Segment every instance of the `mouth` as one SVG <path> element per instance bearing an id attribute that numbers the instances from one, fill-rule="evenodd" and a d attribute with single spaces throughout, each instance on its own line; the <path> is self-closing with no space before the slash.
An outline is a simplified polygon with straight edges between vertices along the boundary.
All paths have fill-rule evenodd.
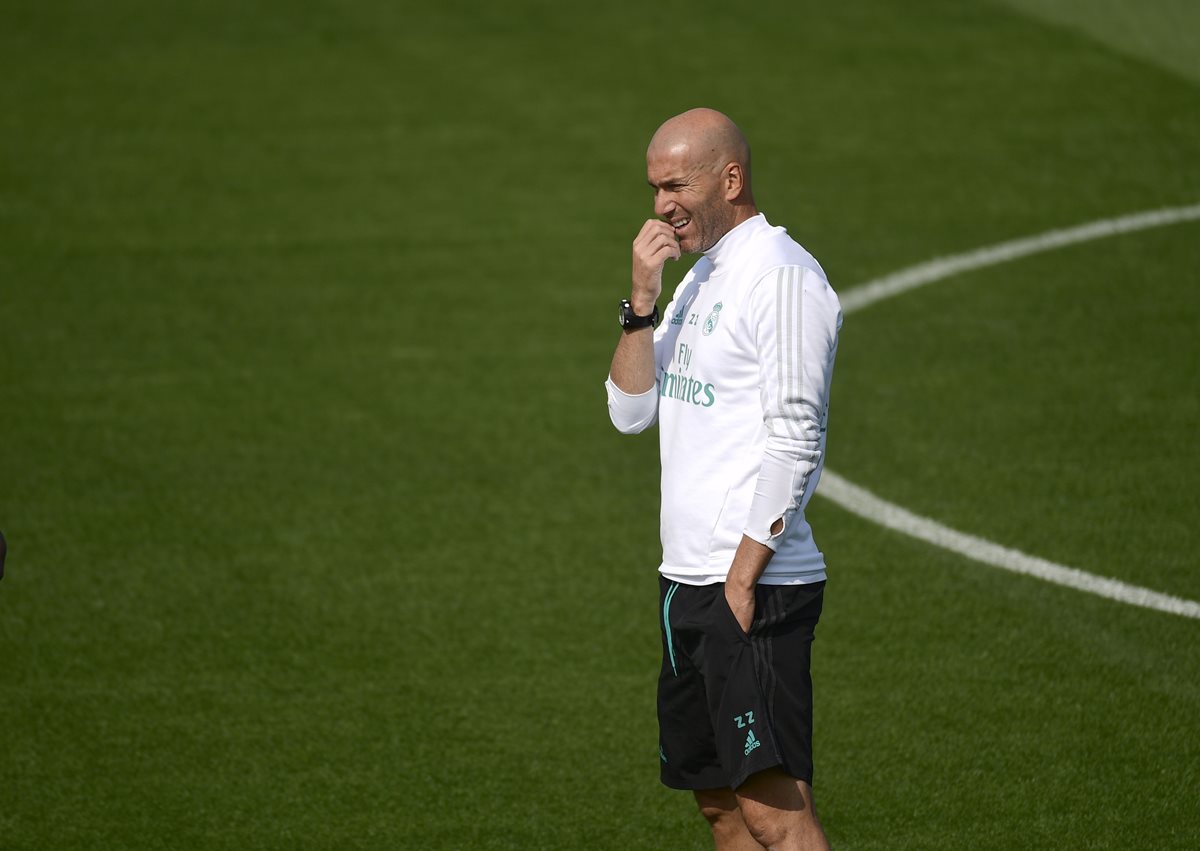
<path id="1" fill-rule="evenodd" d="M 685 228 L 691 221 L 691 217 L 685 217 L 671 221 L 670 223 L 677 234 Z"/>

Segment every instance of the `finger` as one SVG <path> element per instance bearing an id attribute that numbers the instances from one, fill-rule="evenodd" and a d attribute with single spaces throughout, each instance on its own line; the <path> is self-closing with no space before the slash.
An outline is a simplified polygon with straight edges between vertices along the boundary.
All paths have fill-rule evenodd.
<path id="1" fill-rule="evenodd" d="M 653 268 L 660 267 L 665 263 L 667 259 L 679 259 L 680 254 L 680 250 L 677 243 L 672 241 L 667 243 L 661 243 L 650 249 L 643 262 L 645 266 Z"/>
<path id="2" fill-rule="evenodd" d="M 668 252 L 669 257 L 676 260 L 681 257 L 681 250 L 677 236 L 672 232 L 667 238 L 666 248 Z"/>
<path id="3" fill-rule="evenodd" d="M 668 259 L 678 259 L 680 255 L 680 250 L 677 240 L 672 236 L 659 236 L 648 240 L 643 244 L 635 246 L 633 254 L 635 263 L 650 266 L 656 265 L 660 266 Z"/>
<path id="4" fill-rule="evenodd" d="M 648 233 L 641 241 L 642 246 L 651 251 L 656 250 L 664 245 L 678 245 L 678 238 L 673 229 L 668 226 L 666 230 Z"/>
<path id="5" fill-rule="evenodd" d="M 647 219 L 639 232 L 639 237 L 655 232 L 673 232 L 673 228 L 668 222 L 655 218 Z"/>
<path id="6" fill-rule="evenodd" d="M 634 241 L 634 246 L 653 244 L 657 240 L 663 238 L 668 238 L 675 239 L 675 234 L 674 229 L 668 224 L 659 220 L 649 220 L 643 227 Z"/>

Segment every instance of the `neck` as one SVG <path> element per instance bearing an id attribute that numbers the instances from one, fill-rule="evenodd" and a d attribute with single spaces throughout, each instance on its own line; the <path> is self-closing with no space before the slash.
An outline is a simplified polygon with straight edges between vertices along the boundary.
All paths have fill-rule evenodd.
<path id="1" fill-rule="evenodd" d="M 759 212 L 753 201 L 736 205 L 734 209 L 734 220 L 731 229 L 756 216 Z"/>

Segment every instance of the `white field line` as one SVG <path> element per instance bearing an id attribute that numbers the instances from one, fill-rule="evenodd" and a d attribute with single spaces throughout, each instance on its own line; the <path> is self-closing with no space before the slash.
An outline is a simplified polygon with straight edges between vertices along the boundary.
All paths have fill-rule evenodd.
<path id="1" fill-rule="evenodd" d="M 828 469 L 823 472 L 817 492 L 849 511 L 875 523 L 983 563 L 1126 603 L 1193 618 L 1200 618 L 1200 603 L 1172 596 L 1048 561 L 950 528 L 879 498 Z"/>
<path id="2" fill-rule="evenodd" d="M 817 492 L 845 509 L 879 525 L 957 553 L 979 562 L 1129 604 L 1200 620 L 1200 603 L 1158 592 L 1045 560 L 950 528 L 884 500 L 828 469 L 824 470 Z M 1200 204 L 1190 206 L 1155 210 L 1108 219 L 1001 243 L 962 254 L 932 260 L 865 283 L 846 292 L 841 301 L 844 315 L 860 310 L 876 302 L 965 271 L 990 266 L 1077 243 L 1104 238 L 1145 229 L 1200 219 Z"/>
<path id="3" fill-rule="evenodd" d="M 841 296 L 843 314 L 847 315 L 882 300 L 966 271 L 999 264 L 1038 253 L 1074 244 L 1167 225 L 1200 219 L 1200 204 L 1190 206 L 1161 209 L 1112 218 L 1005 242 L 957 255 L 936 259 L 910 267 L 854 287 Z"/>

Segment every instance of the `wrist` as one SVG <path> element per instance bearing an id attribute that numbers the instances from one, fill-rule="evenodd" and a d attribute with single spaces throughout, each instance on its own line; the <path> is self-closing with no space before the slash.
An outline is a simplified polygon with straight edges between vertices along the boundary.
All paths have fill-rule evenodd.
<path id="1" fill-rule="evenodd" d="M 629 300 L 635 313 L 640 316 L 649 316 L 654 310 L 656 306 L 656 298 L 649 296 L 640 294 L 635 292 L 631 295 Z"/>
<path id="2" fill-rule="evenodd" d="M 660 318 L 657 305 L 651 305 L 650 309 L 643 313 L 639 312 L 629 299 L 622 299 L 620 306 L 619 323 L 626 332 L 646 328 L 653 328 L 657 326 Z"/>
<path id="3" fill-rule="evenodd" d="M 740 569 L 737 565 L 733 565 L 728 572 L 725 581 L 726 586 L 731 590 L 744 593 L 752 593 L 756 585 L 756 578 L 747 571 Z"/>
<path id="4" fill-rule="evenodd" d="M 732 588 L 744 593 L 752 593 L 774 554 L 771 549 L 744 534 L 735 554 L 727 574 L 726 583 Z"/>

